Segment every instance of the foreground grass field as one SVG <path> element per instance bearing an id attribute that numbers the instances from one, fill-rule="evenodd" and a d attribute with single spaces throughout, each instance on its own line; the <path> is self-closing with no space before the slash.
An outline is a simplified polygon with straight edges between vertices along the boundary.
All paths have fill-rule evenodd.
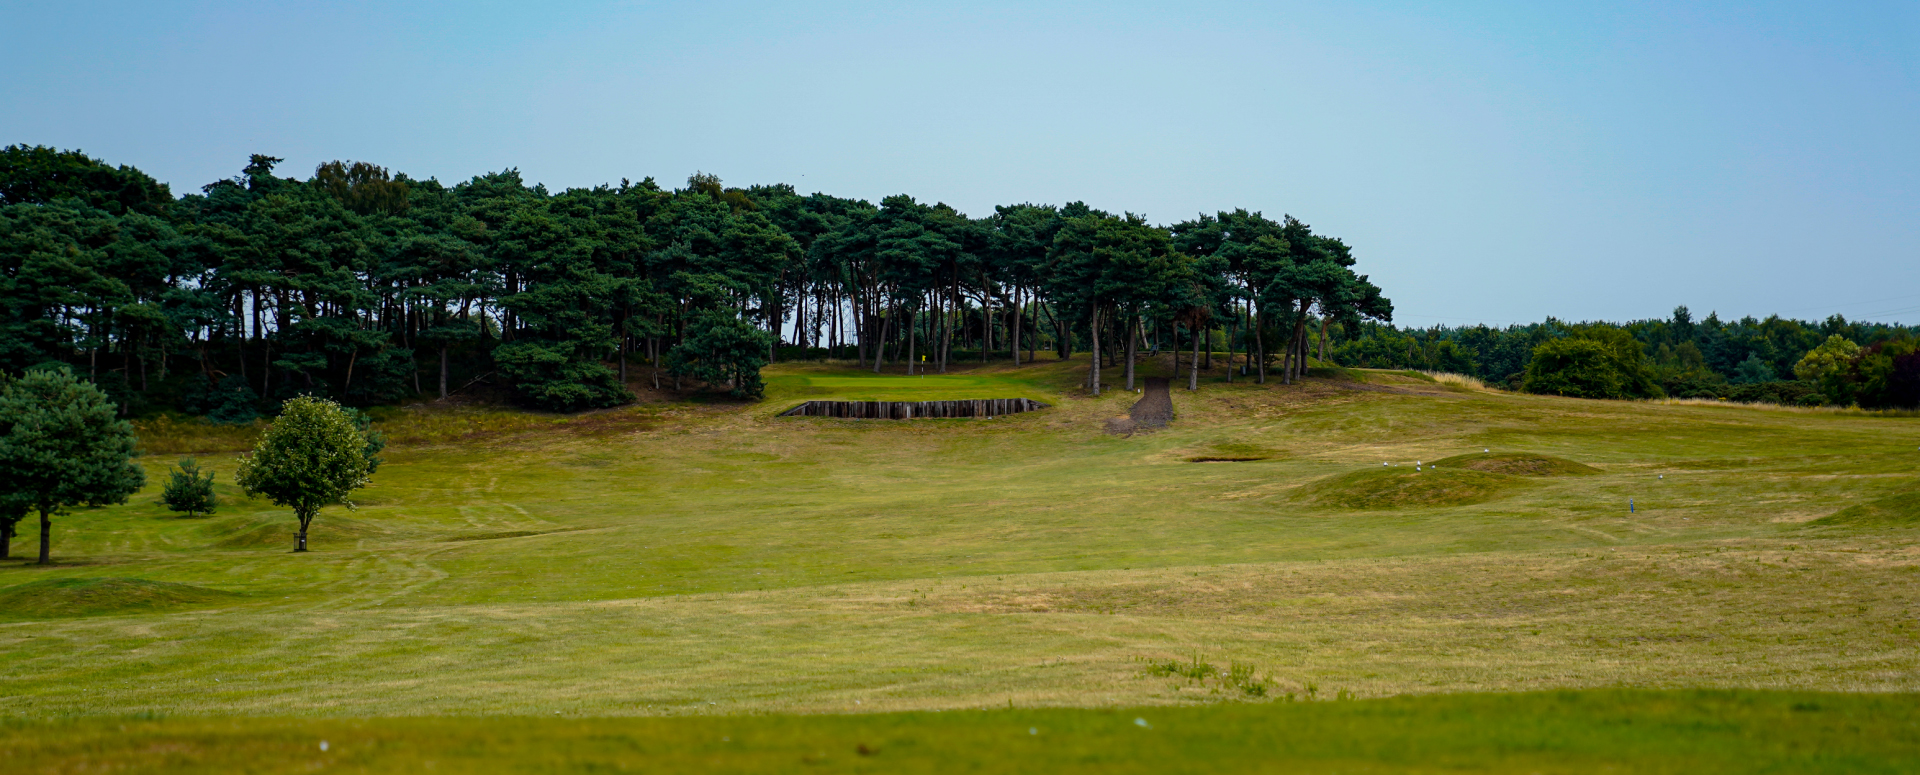
<path id="1" fill-rule="evenodd" d="M 1730 692 L 1593 691 L 1510 695 L 1457 695 L 1346 702 L 1106 710 L 1044 709 L 862 715 L 787 715 L 665 719 L 409 718 L 366 720 L 300 719 L 40 722 L 0 726 L 0 757 L 12 772 L 470 772 L 1069 772 L 1136 773 L 1194 772 L 1675 773 L 1835 772 L 1904 773 L 1920 768 L 1920 737 L 1910 696 Z"/>
<path id="2" fill-rule="evenodd" d="M 312 554 L 292 555 L 292 514 L 232 492 L 232 456 L 246 436 L 177 425 L 149 431 L 159 450 L 206 448 L 226 503 L 213 518 L 181 519 L 156 504 L 166 457 L 147 458 L 152 487 L 127 505 L 82 511 L 55 522 L 56 568 L 0 563 L 0 715 L 23 720 L 10 746 L 46 719 L 148 715 L 233 717 L 623 716 L 1196 706 L 1333 698 L 1630 687 L 1909 693 L 1859 700 L 1914 709 L 1920 682 L 1920 419 L 1830 412 L 1584 401 L 1469 390 L 1380 372 L 1265 387 L 1208 375 L 1199 394 L 1174 390 L 1178 421 L 1163 431 L 1120 438 L 1100 430 L 1131 403 L 1132 394 L 1083 395 L 1084 359 L 919 378 L 809 364 L 769 368 L 769 399 L 755 404 L 657 402 L 570 418 L 427 406 L 377 415 L 395 444 L 356 512 L 329 508 L 314 525 Z M 1036 398 L 1056 408 L 991 420 L 864 421 L 774 417 L 802 399 Z M 763 723 L 834 726 L 867 722 L 802 719 Z M 870 723 L 912 725 L 927 716 L 888 716 Z M 260 721 L 268 732 L 320 721 Z"/>

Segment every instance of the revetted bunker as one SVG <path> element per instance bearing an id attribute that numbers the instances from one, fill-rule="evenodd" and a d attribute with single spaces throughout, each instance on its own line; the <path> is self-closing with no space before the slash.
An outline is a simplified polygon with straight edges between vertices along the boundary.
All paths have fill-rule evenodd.
<path id="1" fill-rule="evenodd" d="M 778 415 L 782 417 L 795 416 L 818 416 L 857 419 L 895 419 L 994 417 L 1049 408 L 1047 404 L 1023 398 L 907 402 L 885 401 L 808 401 Z"/>

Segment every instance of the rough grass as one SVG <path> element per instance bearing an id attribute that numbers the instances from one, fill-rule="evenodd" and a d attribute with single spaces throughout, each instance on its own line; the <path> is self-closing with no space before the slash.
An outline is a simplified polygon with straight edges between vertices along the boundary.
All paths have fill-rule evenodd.
<path id="1" fill-rule="evenodd" d="M 1598 474 L 1599 469 L 1559 457 L 1521 453 L 1470 453 L 1433 461 L 1432 465 L 1447 468 L 1456 468 L 1514 476 L 1561 476 Z"/>
<path id="2" fill-rule="evenodd" d="M 1438 508 L 1482 503 L 1495 499 L 1522 483 L 1518 480 L 1504 475 L 1473 470 L 1400 466 L 1365 469 L 1322 479 L 1302 487 L 1298 499 L 1315 505 L 1354 510 L 1384 510 Z"/>
<path id="3" fill-rule="evenodd" d="M 0 589 L 0 619 L 35 620 L 115 614 L 154 612 L 229 601 L 236 597 L 229 593 L 189 585 L 134 578 L 103 577 L 89 578 L 60 577 L 36 580 Z"/>
<path id="4" fill-rule="evenodd" d="M 1910 695 L 1604 690 L 1506 695 L 1474 694 L 1361 701 L 1230 704 L 1185 708 L 1011 709 L 946 713 L 622 719 L 568 717 L 182 720 L 96 719 L 0 724 L 0 759 L 19 772 L 582 772 L 1007 772 L 1092 773 L 1239 772 L 1578 773 L 1904 773 L 1920 768 L 1920 738 L 1912 733 L 1920 698 Z"/>
<path id="5" fill-rule="evenodd" d="M 263 549 L 280 548 L 291 551 L 297 543 L 298 520 L 290 513 L 255 514 L 216 520 L 206 526 L 206 532 L 216 536 L 209 546 L 224 549 Z M 316 519 L 309 531 L 310 549 L 320 549 L 318 541 L 325 540 L 332 549 L 352 545 L 363 539 L 386 535 L 391 532 L 375 524 L 345 516 L 342 509 Z"/>
<path id="6" fill-rule="evenodd" d="M 1455 386 L 1471 390 L 1488 390 L 1487 386 L 1483 380 L 1473 376 L 1447 372 L 1428 371 L 1422 373 L 1426 374 L 1436 382 L 1442 384 Z"/>

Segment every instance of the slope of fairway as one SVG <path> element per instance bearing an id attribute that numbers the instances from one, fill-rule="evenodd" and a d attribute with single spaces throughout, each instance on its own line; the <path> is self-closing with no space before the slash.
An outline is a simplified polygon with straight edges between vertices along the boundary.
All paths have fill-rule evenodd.
<path id="1" fill-rule="evenodd" d="M 1378 469 L 1370 468 L 1317 481 L 1301 488 L 1303 502 L 1329 507 L 1360 510 L 1395 510 L 1457 506 L 1483 503 L 1497 498 L 1510 489 L 1525 483 L 1513 477 L 1473 470 L 1427 469 L 1385 467 Z"/>
<path id="2" fill-rule="evenodd" d="M 109 614 L 153 612 L 231 600 L 235 596 L 218 591 L 189 585 L 130 578 L 44 578 L 0 589 L 0 619 L 36 620 Z"/>
<path id="3" fill-rule="evenodd" d="M 0 589 L 57 579 L 137 579 L 234 593 L 215 605 L 74 615 L 32 612 L 0 626 L 0 715 L 29 719 L 157 713 L 171 716 L 658 715 L 912 711 L 1021 707 L 1191 706 L 1346 693 L 1358 697 L 1625 687 L 1920 692 L 1920 528 L 1894 519 L 1837 528 L 1814 520 L 1910 491 L 1920 464 L 1920 418 L 1594 401 L 1464 390 L 1406 377 L 1257 384 L 1213 370 L 1195 393 L 1174 382 L 1175 422 L 1125 439 L 1101 430 L 1139 397 L 1121 390 L 1086 397 L 1080 360 L 958 370 L 974 389 L 1027 395 L 1055 408 L 996 419 L 897 422 L 775 417 L 800 390 L 854 391 L 802 380 L 871 380 L 870 372 L 813 364 L 772 366 L 765 402 L 670 399 L 568 417 L 432 404 L 376 412 L 394 442 L 371 488 L 317 517 L 311 553 L 294 554 L 290 512 L 232 491 L 232 454 L 204 454 L 224 497 L 214 517 L 183 520 L 156 502 L 170 457 L 147 458 L 150 487 L 127 503 L 56 517 L 53 569 L 18 559 L 0 563 Z M 1413 472 L 1413 462 L 1487 454 L 1565 459 L 1594 470 L 1583 475 L 1521 476 L 1449 467 Z M 1491 498 L 1428 498 L 1412 486 L 1459 474 L 1500 482 Z M 1196 658 L 1243 682 L 1173 680 L 1152 666 Z M 1362 509 L 1316 496 L 1351 475 L 1381 486 Z M 1167 376 L 1163 355 L 1140 376 Z M 28 523 L 15 547 L 38 540 Z"/>
<path id="4" fill-rule="evenodd" d="M 1920 696 L 1795 693 L 1596 691 L 1176 708 L 1009 710 L 868 715 L 760 716 L 653 719 L 502 718 L 335 720 L 98 720 L 0 725 L 0 758 L 19 771 L 261 772 L 584 771 L 713 772 L 1217 772 L 1754 773 L 1905 773 L 1920 768 L 1920 735 L 1913 734 Z"/>

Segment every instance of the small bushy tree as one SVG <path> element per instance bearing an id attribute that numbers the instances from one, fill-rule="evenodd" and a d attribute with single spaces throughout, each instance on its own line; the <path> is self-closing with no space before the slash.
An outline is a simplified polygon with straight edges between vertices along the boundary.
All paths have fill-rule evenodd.
<path id="1" fill-rule="evenodd" d="M 286 401 L 280 415 L 268 428 L 250 456 L 240 458 L 236 480 L 249 495 L 264 495 L 277 505 L 293 508 L 299 524 L 296 552 L 308 551 L 308 529 L 321 507 L 340 504 L 352 507 L 349 496 L 370 482 L 374 445 L 352 415 L 333 401 L 303 395 Z"/>
<path id="2" fill-rule="evenodd" d="M 1527 392 L 1587 398 L 1620 399 L 1658 397 L 1661 393 L 1639 343 L 1625 330 L 1602 326 L 1579 327 L 1572 336 L 1548 340 L 1537 346 L 1525 373 L 1524 388 Z"/>
<path id="3" fill-rule="evenodd" d="M 184 512 L 190 517 L 214 513 L 217 503 L 213 487 L 214 475 L 211 471 L 202 472 L 196 460 L 186 457 L 180 461 L 176 468 L 172 469 L 162 494 L 162 501 L 171 511 Z"/>
<path id="4" fill-rule="evenodd" d="M 1796 364 L 1793 369 L 1795 375 L 1799 380 L 1820 382 L 1830 375 L 1845 370 L 1859 353 L 1861 348 L 1853 342 L 1837 334 L 1829 336 L 1827 340 L 1817 347 L 1807 352 Z"/>
<path id="5" fill-rule="evenodd" d="M 6 486 L 0 493 L 0 521 L 17 522 L 30 509 L 40 516 L 39 564 L 50 564 L 51 518 L 75 506 L 123 503 L 146 483 L 143 469 L 132 462 L 137 441 L 130 423 L 116 419 L 116 410 L 105 393 L 62 368 L 34 370 L 0 389 L 0 480 Z"/>

